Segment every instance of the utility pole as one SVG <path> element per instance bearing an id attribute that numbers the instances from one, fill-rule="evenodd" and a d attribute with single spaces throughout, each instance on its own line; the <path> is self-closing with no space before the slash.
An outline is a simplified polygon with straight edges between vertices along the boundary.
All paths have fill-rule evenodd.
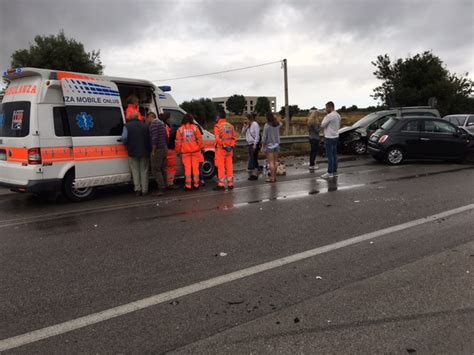
<path id="1" fill-rule="evenodd" d="M 290 130 L 290 116 L 289 112 L 288 93 L 288 82 L 287 63 L 287 59 L 283 59 L 284 79 L 284 84 L 285 104 L 285 135 L 289 136 Z"/>

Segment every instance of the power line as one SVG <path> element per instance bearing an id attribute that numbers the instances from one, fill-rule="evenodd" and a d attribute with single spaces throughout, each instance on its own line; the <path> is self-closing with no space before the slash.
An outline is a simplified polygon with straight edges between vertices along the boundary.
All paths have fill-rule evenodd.
<path id="1" fill-rule="evenodd" d="M 173 78 L 163 79 L 152 80 L 152 82 L 159 82 L 177 80 L 207 76 L 214 75 L 231 72 L 245 70 L 258 67 L 274 64 L 278 63 L 282 63 L 282 60 L 278 60 L 280 61 L 275 61 L 256 65 L 238 68 L 231 69 L 222 71 L 208 73 L 202 74 L 193 75 L 182 77 L 177 77 Z"/>

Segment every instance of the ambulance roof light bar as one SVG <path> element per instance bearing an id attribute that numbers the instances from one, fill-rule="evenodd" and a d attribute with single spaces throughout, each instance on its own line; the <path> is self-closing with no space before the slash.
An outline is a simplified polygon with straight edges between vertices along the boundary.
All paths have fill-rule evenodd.
<path id="1" fill-rule="evenodd" d="M 159 86 L 159 89 L 164 92 L 170 92 L 171 90 L 171 86 Z"/>

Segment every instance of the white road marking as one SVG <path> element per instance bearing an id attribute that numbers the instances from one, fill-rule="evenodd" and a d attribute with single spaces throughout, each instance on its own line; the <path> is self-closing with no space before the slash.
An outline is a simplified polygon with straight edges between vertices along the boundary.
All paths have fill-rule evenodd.
<path id="1" fill-rule="evenodd" d="M 192 294 L 214 287 L 254 275 L 292 263 L 300 261 L 325 253 L 397 232 L 454 215 L 473 210 L 474 204 L 464 206 L 437 214 L 404 223 L 355 237 L 285 257 L 203 281 L 136 301 L 54 325 L 22 334 L 17 336 L 0 340 L 0 352 L 49 338 L 124 315 Z"/>

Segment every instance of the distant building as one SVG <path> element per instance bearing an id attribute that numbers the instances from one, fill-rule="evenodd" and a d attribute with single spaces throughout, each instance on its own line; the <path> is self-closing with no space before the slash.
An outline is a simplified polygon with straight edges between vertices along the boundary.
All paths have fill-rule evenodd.
<path id="1" fill-rule="evenodd" d="M 262 97 L 260 96 L 244 96 L 246 101 L 246 105 L 244 111 L 244 113 L 250 113 L 255 111 L 255 107 L 258 97 Z M 216 98 L 212 98 L 212 101 L 217 103 L 224 107 L 224 109 L 228 112 L 226 105 L 226 103 L 229 98 L 230 97 L 214 97 Z M 272 112 L 276 112 L 276 97 L 274 97 L 266 96 L 269 101 Z"/>

